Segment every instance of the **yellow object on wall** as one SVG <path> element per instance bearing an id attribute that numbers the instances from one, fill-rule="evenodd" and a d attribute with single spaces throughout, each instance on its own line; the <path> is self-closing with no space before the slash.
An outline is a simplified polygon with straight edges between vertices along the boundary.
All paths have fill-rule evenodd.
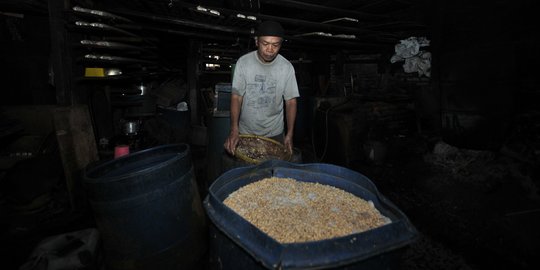
<path id="1" fill-rule="evenodd" d="M 105 75 L 104 69 L 102 68 L 87 68 L 89 67 L 85 68 L 85 77 L 104 77 Z"/>

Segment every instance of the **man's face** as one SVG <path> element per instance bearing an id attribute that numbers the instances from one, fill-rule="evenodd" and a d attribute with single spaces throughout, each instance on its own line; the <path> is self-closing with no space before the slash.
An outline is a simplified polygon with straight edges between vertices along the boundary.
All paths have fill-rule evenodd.
<path id="1" fill-rule="evenodd" d="M 277 55 L 281 47 L 282 41 L 282 37 L 272 36 L 261 36 L 256 39 L 256 44 L 258 48 L 257 52 L 260 60 L 264 62 L 272 62 Z"/>

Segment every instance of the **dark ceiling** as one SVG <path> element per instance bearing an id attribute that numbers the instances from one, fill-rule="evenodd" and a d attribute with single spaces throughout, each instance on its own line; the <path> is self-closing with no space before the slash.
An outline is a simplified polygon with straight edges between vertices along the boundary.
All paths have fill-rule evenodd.
<path id="1" fill-rule="evenodd" d="M 411 36 L 426 35 L 427 28 L 424 24 L 426 13 L 425 0 L 384 0 L 372 1 L 360 0 L 355 1 L 335 0 L 331 1 L 319 0 L 193 0 L 118 0 L 114 1 L 96 0 L 77 0 L 70 3 L 71 7 L 78 7 L 82 9 L 66 11 L 72 21 L 84 19 L 88 22 L 99 22 L 121 29 L 149 35 L 174 35 L 182 39 L 189 37 L 217 41 L 228 41 L 232 42 L 248 38 L 257 24 L 264 20 L 275 20 L 281 22 L 285 28 L 289 47 L 321 49 L 326 48 L 350 48 L 371 52 L 379 50 L 383 47 L 392 46 L 401 39 Z M 0 1 L 3 10 L 17 12 L 28 12 L 47 14 L 48 6 L 47 1 L 39 0 L 26 0 L 24 1 Z"/>
<path id="2" fill-rule="evenodd" d="M 177 1 L 173 0 L 155 1 L 133 1 L 123 0 L 108 4 L 105 0 L 102 4 L 96 2 L 95 6 L 137 21 L 150 27 L 165 29 L 181 33 L 192 34 L 202 37 L 230 39 L 248 37 L 259 22 L 265 20 L 275 20 L 281 22 L 285 27 L 288 41 L 293 44 L 312 47 L 317 46 L 368 48 L 375 46 L 393 44 L 400 39 L 406 38 L 412 34 L 419 34 L 426 30 L 417 15 L 421 4 L 416 1 L 399 1 L 393 0 L 371 1 L 318 1 L 262 0 L 252 1 L 248 0 L 208 1 Z"/>

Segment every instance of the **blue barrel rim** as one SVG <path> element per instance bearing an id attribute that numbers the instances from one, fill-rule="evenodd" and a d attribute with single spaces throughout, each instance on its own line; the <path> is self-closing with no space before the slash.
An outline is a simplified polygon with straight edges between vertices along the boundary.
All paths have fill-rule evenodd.
<path id="1" fill-rule="evenodd" d="M 353 263 L 406 246 L 418 238 L 418 233 L 416 229 L 410 222 L 406 215 L 389 200 L 379 193 L 375 185 L 366 177 L 359 173 L 346 168 L 330 164 L 317 163 L 305 164 L 296 164 L 284 161 L 270 160 L 257 165 L 232 169 L 226 172 L 216 179 L 209 189 L 203 204 L 209 218 L 217 229 L 262 265 L 270 269 L 278 267 L 285 269 L 293 269 L 337 267 Z M 393 218 L 391 223 L 369 231 L 330 239 L 309 242 L 282 244 L 271 238 L 232 210 L 223 204 L 222 200 L 216 195 L 216 189 L 226 179 L 231 176 L 239 175 L 245 170 L 251 178 L 251 172 L 264 170 L 272 170 L 279 167 L 300 169 L 305 168 L 334 168 L 344 175 L 363 177 L 370 185 L 380 202 L 397 214 L 397 218 Z M 380 248 L 373 252 L 368 252 L 360 246 L 360 239 L 376 245 Z M 333 260 L 328 260 L 326 256 L 311 257 L 316 251 L 332 255 Z M 253 232 L 241 236 L 229 229 L 234 228 L 244 232 Z M 394 240 L 391 242 L 384 242 L 384 240 Z M 310 251 L 307 257 L 306 251 Z"/>
<path id="2" fill-rule="evenodd" d="M 137 174 L 148 173 L 153 171 L 157 171 L 189 155 L 190 149 L 189 144 L 183 143 L 178 144 L 168 144 L 142 150 L 114 159 L 92 166 L 85 168 L 83 180 L 84 180 L 85 184 L 98 184 L 116 182 L 131 178 Z M 127 173 L 120 176 L 101 176 L 91 177 L 92 173 L 97 173 L 99 170 L 117 163 L 126 163 L 130 160 L 136 160 L 145 155 L 148 155 L 156 152 L 156 156 L 160 151 L 164 151 L 163 155 L 169 148 L 171 152 L 166 154 L 173 156 L 165 161 L 163 161 L 156 165 Z M 171 151 L 176 148 L 184 148 L 184 151 Z"/>

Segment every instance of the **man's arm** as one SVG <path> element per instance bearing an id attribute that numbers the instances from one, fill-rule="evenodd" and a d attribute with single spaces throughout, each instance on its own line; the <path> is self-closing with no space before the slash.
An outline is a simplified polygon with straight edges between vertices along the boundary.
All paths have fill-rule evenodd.
<path id="1" fill-rule="evenodd" d="M 284 140 L 284 143 L 288 150 L 289 150 L 291 154 L 293 150 L 293 140 L 294 128 L 297 110 L 297 102 L 296 98 L 293 98 L 285 101 L 286 107 L 287 132 L 287 133 Z"/>
<path id="2" fill-rule="evenodd" d="M 233 155 L 234 155 L 235 150 L 238 143 L 239 137 L 239 119 L 243 97 L 233 93 L 231 94 L 230 117 L 230 131 L 229 135 L 224 144 L 226 151 Z"/>

